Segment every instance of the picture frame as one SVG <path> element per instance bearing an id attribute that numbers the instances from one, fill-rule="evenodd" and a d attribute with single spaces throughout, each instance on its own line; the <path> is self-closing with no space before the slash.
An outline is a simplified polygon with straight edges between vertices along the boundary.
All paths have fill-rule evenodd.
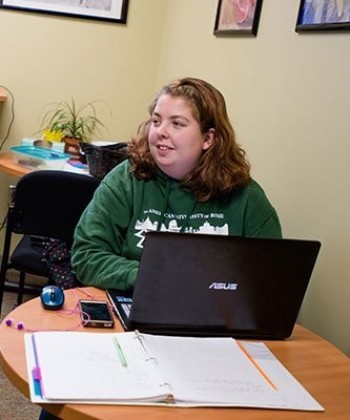
<path id="1" fill-rule="evenodd" d="M 215 20 L 214 33 L 215 36 L 233 36 L 238 35 L 257 36 L 259 22 L 263 0 L 218 0 L 216 16 Z"/>
<path id="2" fill-rule="evenodd" d="M 22 11 L 35 12 L 87 19 L 91 19 L 126 24 L 128 0 L 0 0 L 0 7 L 2 8 Z"/>
<path id="3" fill-rule="evenodd" d="M 297 20 L 295 28 L 296 32 L 311 31 L 319 31 L 350 30 L 350 0 L 301 0 L 300 3 Z"/>

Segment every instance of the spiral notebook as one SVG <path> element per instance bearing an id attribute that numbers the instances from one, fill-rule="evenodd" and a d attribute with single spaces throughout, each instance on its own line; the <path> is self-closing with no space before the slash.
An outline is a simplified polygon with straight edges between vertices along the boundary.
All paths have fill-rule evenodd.
<path id="1" fill-rule="evenodd" d="M 320 242 L 311 240 L 247 238 L 241 237 L 200 234 L 188 234 L 164 232 L 151 232 L 146 234 L 136 285 L 133 293 L 107 289 L 107 294 L 112 303 L 126 330 L 135 329 L 148 333 L 161 334 L 215 336 L 227 336 L 266 339 L 284 339 L 290 336 L 307 289 L 320 247 Z"/>

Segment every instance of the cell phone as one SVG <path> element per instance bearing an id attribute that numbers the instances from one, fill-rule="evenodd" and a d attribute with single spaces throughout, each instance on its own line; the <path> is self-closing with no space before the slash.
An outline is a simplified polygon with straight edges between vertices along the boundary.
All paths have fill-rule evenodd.
<path id="1" fill-rule="evenodd" d="M 113 316 L 111 310 L 109 309 L 109 305 L 107 301 L 85 300 L 79 300 L 81 319 L 84 327 L 94 327 L 113 328 L 114 324 Z"/>

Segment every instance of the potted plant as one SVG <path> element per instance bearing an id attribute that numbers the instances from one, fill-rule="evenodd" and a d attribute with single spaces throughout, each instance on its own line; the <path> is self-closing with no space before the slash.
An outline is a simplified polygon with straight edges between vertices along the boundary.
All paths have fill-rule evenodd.
<path id="1" fill-rule="evenodd" d="M 43 133 L 43 140 L 54 141 L 61 141 L 65 142 L 65 152 L 76 155 L 80 154 L 80 142 L 90 142 L 93 135 L 101 129 L 104 125 L 97 116 L 97 110 L 94 102 L 85 103 L 78 106 L 72 98 L 71 100 L 52 104 L 52 106 L 44 115 L 41 121 L 41 129 Z"/>

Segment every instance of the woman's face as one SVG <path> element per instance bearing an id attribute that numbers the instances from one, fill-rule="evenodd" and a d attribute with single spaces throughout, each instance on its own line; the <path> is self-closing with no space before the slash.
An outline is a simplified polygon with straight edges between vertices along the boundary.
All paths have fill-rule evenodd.
<path id="1" fill-rule="evenodd" d="M 177 180 L 182 180 L 197 164 L 204 150 L 208 149 L 212 144 L 214 133 L 213 128 L 204 134 L 201 132 L 199 124 L 195 118 L 189 105 L 182 97 L 174 97 L 166 94 L 159 97 L 155 108 L 151 118 L 151 123 L 149 131 L 148 140 L 151 154 L 160 169 L 169 176 Z"/>

